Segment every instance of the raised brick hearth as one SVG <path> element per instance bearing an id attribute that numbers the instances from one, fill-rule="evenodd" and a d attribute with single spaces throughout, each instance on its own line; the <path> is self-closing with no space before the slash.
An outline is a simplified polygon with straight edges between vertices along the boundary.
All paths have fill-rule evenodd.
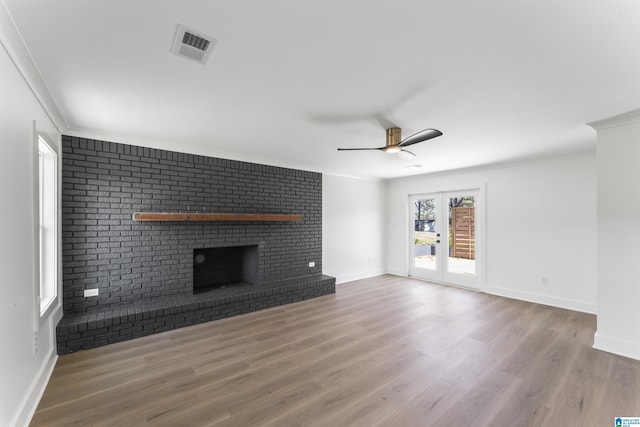
<path id="1" fill-rule="evenodd" d="M 127 340 L 187 326 L 211 321 L 335 293 L 335 278 L 323 275 L 295 279 L 260 285 L 237 285 L 190 296 L 175 296 L 148 300 L 95 310 L 89 312 L 66 315 L 57 327 L 57 340 L 58 354 L 65 354 Z"/>

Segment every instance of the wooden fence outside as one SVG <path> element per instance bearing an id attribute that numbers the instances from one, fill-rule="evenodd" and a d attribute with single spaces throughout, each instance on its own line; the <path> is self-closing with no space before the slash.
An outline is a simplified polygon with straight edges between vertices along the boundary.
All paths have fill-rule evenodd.
<path id="1" fill-rule="evenodd" d="M 467 207 L 465 208 L 451 208 L 451 233 L 452 237 L 451 244 L 451 256 L 456 258 L 475 259 L 475 207 Z"/>

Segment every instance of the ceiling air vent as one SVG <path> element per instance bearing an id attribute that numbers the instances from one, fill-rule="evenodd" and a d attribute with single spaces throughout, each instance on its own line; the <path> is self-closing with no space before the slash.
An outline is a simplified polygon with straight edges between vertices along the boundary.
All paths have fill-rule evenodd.
<path id="1" fill-rule="evenodd" d="M 171 52 L 176 55 L 202 64 L 206 63 L 216 41 L 216 39 L 198 31 L 189 28 L 182 25 L 177 25 L 176 31 L 173 42 Z"/>

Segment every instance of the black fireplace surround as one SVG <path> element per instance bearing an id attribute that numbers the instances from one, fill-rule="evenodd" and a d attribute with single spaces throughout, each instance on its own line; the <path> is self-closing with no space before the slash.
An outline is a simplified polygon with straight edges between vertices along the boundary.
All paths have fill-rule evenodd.
<path id="1" fill-rule="evenodd" d="M 238 246 L 212 248 L 194 249 L 193 278 L 193 293 L 195 294 L 226 286 L 253 284 L 257 283 L 258 271 L 258 245 Z"/>
<path id="2" fill-rule="evenodd" d="M 62 236 L 64 316 L 57 328 L 58 353 L 63 354 L 163 331 L 336 292 L 335 279 L 322 274 L 322 175 L 317 173 L 194 155 L 68 136 L 62 136 Z M 133 212 L 189 212 L 299 214 L 304 220 L 296 222 L 227 221 L 219 222 L 137 222 L 132 220 Z M 206 272 L 199 268 L 216 259 L 223 260 Z M 98 297 L 84 297 L 84 290 L 98 288 Z M 224 269 L 235 265 L 233 273 Z M 228 248 L 226 256 L 220 248 Z"/>

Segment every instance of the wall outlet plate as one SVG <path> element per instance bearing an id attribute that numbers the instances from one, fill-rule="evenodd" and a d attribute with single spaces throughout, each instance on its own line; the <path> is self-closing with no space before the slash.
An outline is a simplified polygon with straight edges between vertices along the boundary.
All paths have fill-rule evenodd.
<path id="1" fill-rule="evenodd" d="M 309 262 L 309 267 L 315 267 L 315 262 Z"/>
<path id="2" fill-rule="evenodd" d="M 88 297 L 97 296 L 99 295 L 99 289 L 97 288 L 93 289 L 88 289 L 84 290 L 84 297 Z"/>

